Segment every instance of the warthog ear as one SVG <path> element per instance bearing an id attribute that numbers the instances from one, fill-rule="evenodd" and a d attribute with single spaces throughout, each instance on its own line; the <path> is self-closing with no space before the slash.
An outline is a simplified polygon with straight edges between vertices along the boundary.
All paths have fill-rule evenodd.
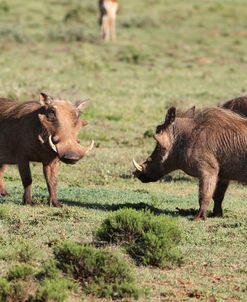
<path id="1" fill-rule="evenodd" d="M 195 114 L 195 106 L 193 106 L 193 107 L 189 109 L 185 112 L 184 113 L 182 116 L 183 117 L 189 118 L 193 118 Z"/>
<path id="2" fill-rule="evenodd" d="M 53 98 L 50 96 L 46 94 L 41 92 L 39 98 L 40 104 L 43 106 L 48 106 L 52 104 Z"/>
<path id="3" fill-rule="evenodd" d="M 84 109 L 88 104 L 89 103 L 89 99 L 84 100 L 76 101 L 75 104 L 76 109 L 80 111 Z"/>
<path id="4" fill-rule="evenodd" d="M 156 130 L 156 134 L 157 134 L 163 131 L 170 125 L 173 123 L 176 117 L 176 108 L 174 107 L 170 107 L 172 108 L 169 108 L 167 113 L 166 116 L 165 120 L 163 124 L 157 126 Z"/>
<path id="5" fill-rule="evenodd" d="M 168 109 L 165 120 L 164 124 L 166 127 L 173 123 L 176 117 L 176 108 L 174 107 L 172 107 Z"/>

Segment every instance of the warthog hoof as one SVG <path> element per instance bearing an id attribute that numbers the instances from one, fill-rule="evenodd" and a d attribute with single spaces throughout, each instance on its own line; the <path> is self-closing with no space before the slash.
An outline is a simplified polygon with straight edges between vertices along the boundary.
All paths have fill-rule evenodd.
<path id="1" fill-rule="evenodd" d="M 218 210 L 213 210 L 212 217 L 223 217 L 223 213 L 222 209 Z"/>
<path id="2" fill-rule="evenodd" d="M 8 195 L 10 195 L 5 189 L 1 189 L 0 192 L 0 197 L 10 196 Z"/>
<path id="3" fill-rule="evenodd" d="M 33 200 L 24 200 L 23 203 L 23 205 L 27 205 L 32 206 L 34 205 L 32 201 Z"/>
<path id="4" fill-rule="evenodd" d="M 59 207 L 62 208 L 63 206 L 63 204 L 57 201 L 51 201 L 50 204 L 51 205 L 55 207 Z"/>
<path id="5" fill-rule="evenodd" d="M 207 216 L 205 215 L 207 214 L 201 211 L 199 211 L 197 215 L 194 217 L 194 221 L 205 220 L 206 220 Z"/>

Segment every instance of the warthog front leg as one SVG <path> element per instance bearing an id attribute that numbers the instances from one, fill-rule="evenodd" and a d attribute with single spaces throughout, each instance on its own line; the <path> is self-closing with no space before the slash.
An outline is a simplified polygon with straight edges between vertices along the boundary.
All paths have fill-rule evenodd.
<path id="1" fill-rule="evenodd" d="M 205 220 L 207 216 L 207 212 L 208 206 L 213 195 L 216 187 L 217 179 L 218 178 L 217 175 L 213 174 L 209 174 L 205 175 L 205 174 L 200 178 L 199 185 L 199 202 L 200 208 L 198 213 L 195 217 L 195 220 L 203 219 Z"/>
<path id="2" fill-rule="evenodd" d="M 32 205 L 32 190 L 31 186 L 32 184 L 32 180 L 30 168 L 29 163 L 28 161 L 25 161 L 18 163 L 18 167 L 22 182 L 24 189 L 23 199 L 23 203 L 26 204 Z"/>
<path id="3" fill-rule="evenodd" d="M 8 195 L 8 192 L 6 191 L 3 179 L 3 175 L 7 167 L 7 165 L 0 165 L 0 196 L 4 196 Z"/>
<path id="4" fill-rule="evenodd" d="M 54 161 L 48 164 L 43 164 L 43 171 L 46 181 L 49 193 L 49 203 L 53 205 L 55 207 L 62 207 L 63 205 L 57 201 L 56 186 L 57 188 L 57 178 L 56 178 L 58 170 L 58 160 L 54 160 Z"/>
<path id="5" fill-rule="evenodd" d="M 213 215 L 215 217 L 221 217 L 223 216 L 222 203 L 222 202 L 224 198 L 225 193 L 229 185 L 229 181 L 218 180 L 218 181 L 213 197 L 214 202 Z"/>

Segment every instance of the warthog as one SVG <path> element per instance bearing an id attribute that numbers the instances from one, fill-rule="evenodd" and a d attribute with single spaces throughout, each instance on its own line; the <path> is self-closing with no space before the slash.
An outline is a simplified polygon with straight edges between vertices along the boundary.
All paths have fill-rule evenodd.
<path id="1" fill-rule="evenodd" d="M 144 183 L 157 181 L 166 174 L 175 170 L 180 169 L 191 176 L 199 178 L 199 200 L 200 210 L 194 219 L 206 219 L 208 204 L 213 197 L 214 203 L 213 216 L 223 216 L 222 206 L 222 202 L 230 180 L 234 180 L 242 182 L 247 182 L 247 120 L 228 110 L 217 108 L 208 109 L 195 113 L 194 107 L 183 114 L 176 115 L 176 109 L 172 106 L 168 111 L 166 117 L 165 122 L 157 127 L 154 137 L 156 141 L 156 146 L 153 152 L 144 163 L 140 164 L 133 160 L 136 171 L 133 173 Z"/>
<path id="2" fill-rule="evenodd" d="M 43 165 L 43 170 L 49 192 L 49 201 L 53 206 L 58 207 L 63 206 L 57 201 L 56 190 L 56 178 L 59 161 L 69 164 L 74 164 L 93 148 L 93 140 L 90 147 L 82 147 L 77 138 L 80 129 L 88 123 L 79 119 L 79 110 L 86 106 L 86 101 L 80 101 L 74 105 L 68 101 L 53 98 L 41 92 L 39 101 L 29 101 L 24 103 L 20 103 L 8 99 L 0 98 L 0 194 L 3 196 L 7 194 L 3 181 L 3 173 L 7 164 L 17 164 L 24 189 L 23 200 L 24 204 L 32 204 L 31 186 L 32 182 L 30 167 L 28 162 L 41 162 Z"/>
<path id="3" fill-rule="evenodd" d="M 239 97 L 228 101 L 223 104 L 222 107 L 222 108 L 229 109 L 243 116 L 247 117 L 247 96 L 242 96 L 244 97 Z"/>

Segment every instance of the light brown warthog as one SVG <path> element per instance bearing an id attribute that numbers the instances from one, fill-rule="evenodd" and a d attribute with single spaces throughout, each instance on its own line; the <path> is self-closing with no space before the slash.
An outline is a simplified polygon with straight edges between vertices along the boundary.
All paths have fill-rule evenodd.
<path id="1" fill-rule="evenodd" d="M 82 147 L 77 139 L 79 131 L 87 123 L 79 119 L 79 110 L 85 106 L 86 101 L 79 102 L 75 105 L 65 100 L 54 99 L 46 94 L 40 93 L 40 101 L 31 101 L 23 103 L 19 103 L 8 99 L 0 98 L 0 194 L 3 196 L 7 194 L 3 182 L 3 173 L 7 164 L 17 164 L 24 188 L 23 200 L 24 204 L 32 204 L 31 186 L 32 181 L 29 162 L 42 162 L 44 174 L 49 192 L 49 201 L 52 205 L 57 207 L 62 206 L 57 200 L 56 191 L 56 178 L 59 160 L 67 164 L 74 164 L 93 148 L 93 140 L 90 147 Z"/>
<path id="2" fill-rule="evenodd" d="M 222 108 L 229 109 L 243 116 L 247 117 L 247 96 L 242 96 L 244 97 L 239 97 L 228 101 L 222 105 Z"/>
<path id="3" fill-rule="evenodd" d="M 183 114 L 176 116 L 176 109 L 173 107 L 168 110 L 164 124 L 158 126 L 154 137 L 157 143 L 153 152 L 144 163 L 140 164 L 133 160 L 136 169 L 135 174 L 142 182 L 153 182 L 158 180 L 166 174 L 179 168 L 189 175 L 199 178 L 199 200 L 200 210 L 194 219 L 205 219 L 209 202 L 213 197 L 214 203 L 214 207 L 213 212 L 214 216 L 222 216 L 222 202 L 230 180 L 234 180 L 242 182 L 247 182 L 247 120 L 230 111 L 219 108 L 208 109 L 201 112 L 195 113 L 193 108 Z"/>

